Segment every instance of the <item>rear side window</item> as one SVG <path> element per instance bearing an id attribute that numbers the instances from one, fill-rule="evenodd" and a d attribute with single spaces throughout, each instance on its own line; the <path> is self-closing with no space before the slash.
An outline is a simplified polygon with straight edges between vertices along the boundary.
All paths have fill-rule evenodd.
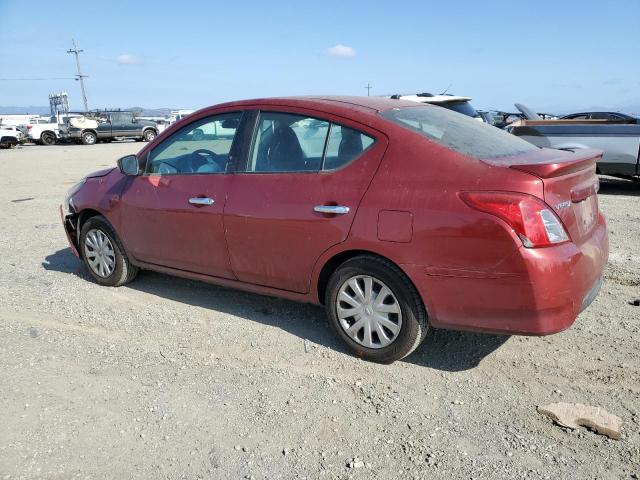
<path id="1" fill-rule="evenodd" d="M 359 156 L 374 143 L 374 139 L 356 130 L 324 120 L 294 114 L 275 112 L 260 112 L 247 172 L 317 172 L 323 170 L 334 170 L 347 164 Z"/>
<path id="2" fill-rule="evenodd" d="M 469 117 L 435 106 L 398 108 L 380 112 L 384 118 L 403 127 L 462 154 L 478 158 L 492 158 L 522 154 L 539 148 L 509 133 Z"/>
<path id="3" fill-rule="evenodd" d="M 331 127 L 324 162 L 324 170 L 334 170 L 348 163 L 357 157 L 365 150 L 374 143 L 374 139 L 356 130 L 332 123 Z"/>

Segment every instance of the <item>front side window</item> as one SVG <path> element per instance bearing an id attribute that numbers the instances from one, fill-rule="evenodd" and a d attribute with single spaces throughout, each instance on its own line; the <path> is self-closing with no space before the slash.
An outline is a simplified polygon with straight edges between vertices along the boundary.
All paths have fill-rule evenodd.
<path id="1" fill-rule="evenodd" d="M 121 113 L 111 113 L 110 116 L 110 120 L 112 124 L 118 124 L 130 123 L 132 117 L 129 115 Z"/>
<path id="2" fill-rule="evenodd" d="M 247 171 L 252 172 L 317 172 L 321 170 L 334 170 L 352 161 L 374 143 L 374 139 L 356 130 L 316 118 L 293 114 L 273 112 L 262 112 L 259 118 Z"/>
<path id="3" fill-rule="evenodd" d="M 147 165 L 147 173 L 157 173 L 166 175 L 177 174 L 199 174 L 222 173 L 226 171 L 233 140 L 242 116 L 242 112 L 234 112 L 217 115 L 196 121 L 184 127 L 151 151 Z"/>
<path id="4" fill-rule="evenodd" d="M 380 112 L 384 118 L 409 130 L 420 134 L 428 139 L 464 155 L 485 159 L 516 155 L 532 151 L 538 148 L 522 139 L 497 128 L 476 120 L 435 106 L 426 106 L 422 107 L 396 108 Z"/>

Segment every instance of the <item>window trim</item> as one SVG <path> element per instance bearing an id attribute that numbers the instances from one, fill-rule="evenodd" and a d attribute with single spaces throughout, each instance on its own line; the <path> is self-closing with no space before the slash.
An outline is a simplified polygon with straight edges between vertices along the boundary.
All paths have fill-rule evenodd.
<path id="1" fill-rule="evenodd" d="M 244 123 L 247 119 L 246 110 L 231 110 L 210 115 L 196 119 L 174 132 L 168 137 L 147 152 L 145 161 L 144 170 L 140 176 L 182 176 L 205 175 L 221 175 L 233 173 L 231 166 L 234 162 L 235 152 L 239 147 L 240 137 L 239 133 L 244 126 Z M 239 124 L 234 135 L 230 149 L 225 171 L 219 172 L 186 172 L 168 173 L 150 172 L 148 171 L 152 162 L 151 157 L 155 151 L 186 130 L 191 130 L 198 127 L 196 125 L 201 126 L 210 122 L 210 119 L 224 115 L 235 114 L 240 114 Z"/>
<path id="2" fill-rule="evenodd" d="M 328 174 L 340 171 L 352 164 L 363 156 L 367 152 L 375 146 L 380 139 L 376 136 L 363 132 L 361 129 L 305 112 L 267 109 L 258 109 L 252 110 L 256 115 L 253 119 L 253 129 L 250 142 L 249 147 L 245 153 L 245 158 L 242 163 L 242 168 L 232 173 L 239 174 L 248 174 L 252 175 L 257 174 L 262 175 L 267 174 Z M 261 118 L 263 113 L 271 113 L 293 115 L 303 118 L 309 118 L 329 123 L 329 127 L 325 138 L 320 167 L 318 170 L 289 171 L 252 171 L 248 169 L 252 158 Z M 351 129 L 356 131 L 372 140 L 371 144 L 356 156 L 348 162 L 333 169 L 326 169 L 324 168 L 331 131 L 334 125 Z"/>

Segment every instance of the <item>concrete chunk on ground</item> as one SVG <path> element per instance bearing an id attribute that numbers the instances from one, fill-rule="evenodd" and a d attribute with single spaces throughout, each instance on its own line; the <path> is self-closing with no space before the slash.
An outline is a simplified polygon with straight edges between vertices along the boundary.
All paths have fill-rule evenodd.
<path id="1" fill-rule="evenodd" d="M 548 417 L 558 424 L 567 428 L 576 429 L 583 426 L 608 437 L 616 440 L 620 439 L 623 422 L 621 418 L 615 415 L 609 413 L 600 407 L 588 406 L 588 405 L 559 402 L 544 406 L 540 406 L 536 409 L 539 413 Z"/>

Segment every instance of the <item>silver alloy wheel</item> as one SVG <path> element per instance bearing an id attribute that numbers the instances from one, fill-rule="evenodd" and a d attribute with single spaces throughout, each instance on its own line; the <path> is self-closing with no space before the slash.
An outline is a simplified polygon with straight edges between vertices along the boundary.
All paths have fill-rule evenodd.
<path id="1" fill-rule="evenodd" d="M 96 141 L 96 136 L 90 133 L 86 133 L 83 137 L 86 144 L 94 144 Z"/>
<path id="2" fill-rule="evenodd" d="M 145 130 L 144 136 L 145 140 L 150 142 L 151 141 L 155 139 L 156 135 L 154 131 L 152 130 L 147 130 L 146 132 Z"/>
<path id="3" fill-rule="evenodd" d="M 346 280 L 339 289 L 336 301 L 336 310 L 339 323 L 347 335 L 363 347 L 379 349 L 388 346 L 396 340 L 402 325 L 402 314 L 399 302 L 390 288 L 378 279 L 368 275 L 357 275 Z"/>
<path id="4" fill-rule="evenodd" d="M 85 236 L 84 248 L 85 256 L 91 269 L 99 276 L 103 278 L 109 277 L 114 271 L 116 263 L 115 252 L 112 244 L 109 238 L 102 230 L 96 229 L 90 229 Z"/>

